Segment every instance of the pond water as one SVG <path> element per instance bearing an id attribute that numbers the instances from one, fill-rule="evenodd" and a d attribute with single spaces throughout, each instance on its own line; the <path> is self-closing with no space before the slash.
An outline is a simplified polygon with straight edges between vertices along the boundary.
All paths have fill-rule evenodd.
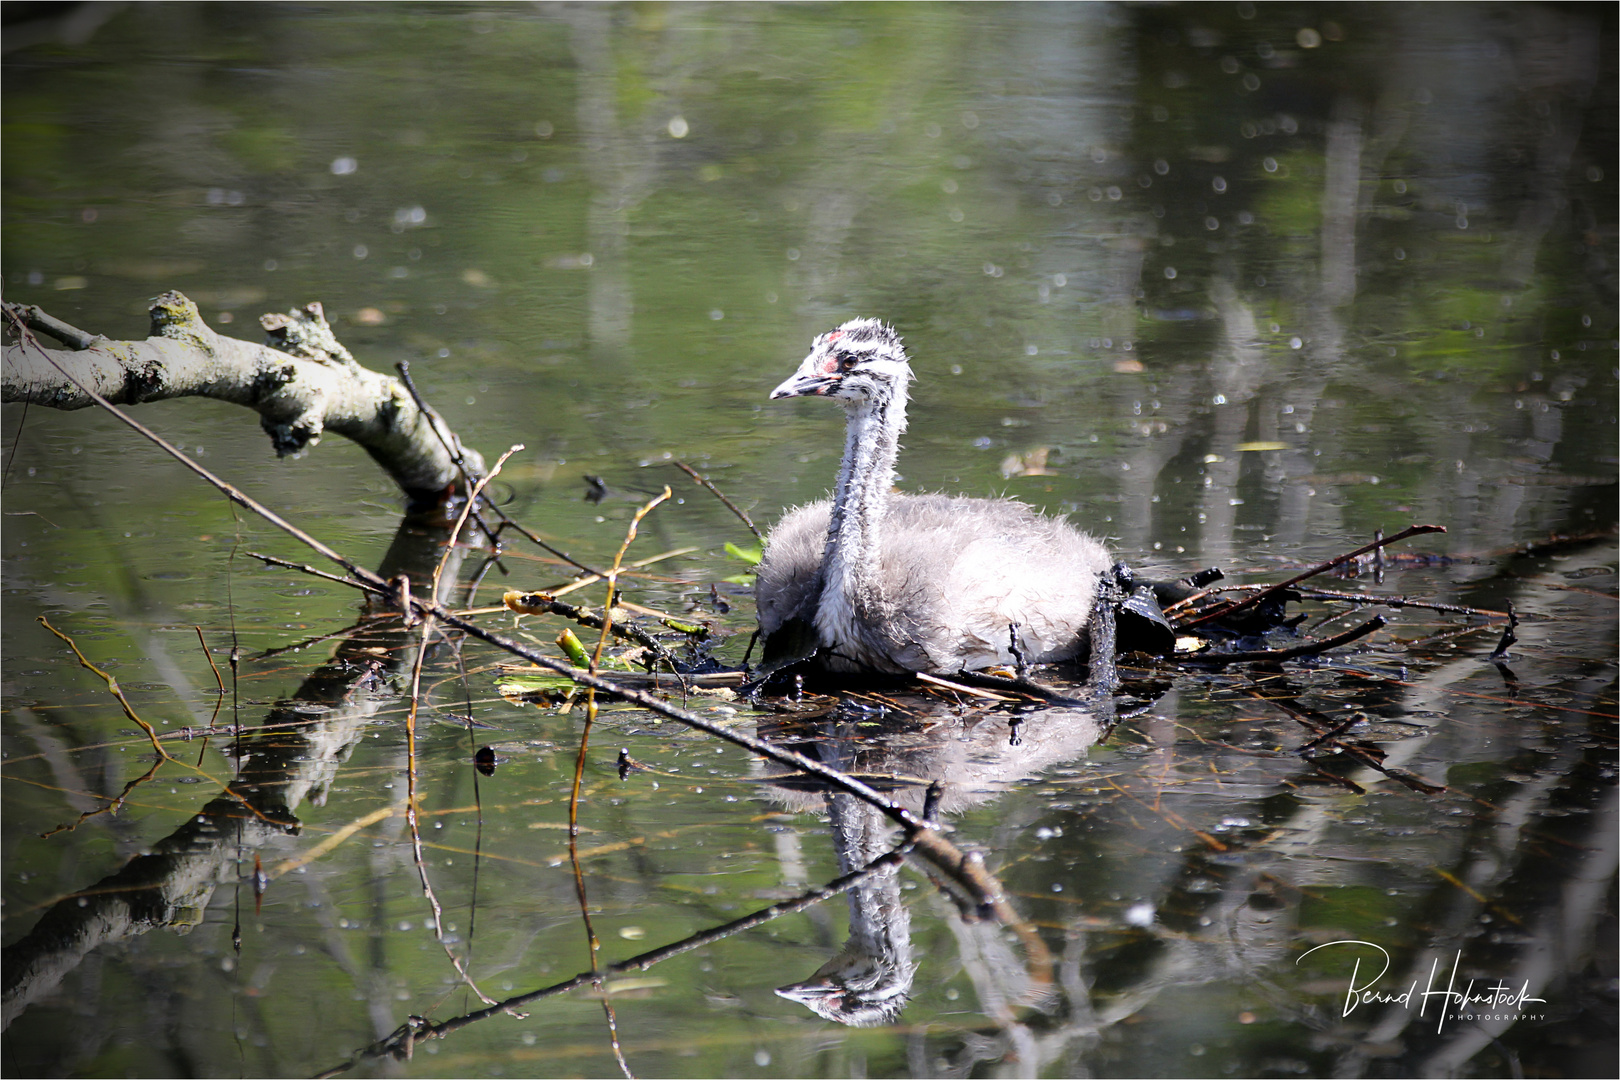
<path id="1" fill-rule="evenodd" d="M 1324 659 L 1203 671 L 1129 662 L 1116 726 L 1081 710 L 992 707 L 912 689 L 849 695 L 799 716 L 693 695 L 702 715 L 871 774 L 941 782 L 948 838 L 981 857 L 1035 937 L 965 915 L 916 856 L 832 897 L 587 989 L 545 997 L 416 1044 L 409 1060 L 360 1054 L 416 1016 L 446 1022 L 486 1007 L 459 972 L 498 1002 L 590 969 L 580 888 L 604 968 L 803 894 L 878 855 L 899 837 L 860 806 L 777 776 L 750 753 L 623 704 L 605 704 L 585 754 L 577 882 L 566 827 L 584 710 L 501 695 L 503 653 L 471 641 L 429 656 L 415 748 L 424 891 L 406 819 L 409 640 L 396 620 L 365 619 L 351 590 L 247 557 L 315 558 L 101 414 L 4 406 L 4 1069 L 10 1075 L 619 1075 L 604 1000 L 627 1068 L 637 1076 L 1587 1076 L 1616 1074 L 1616 41 L 1614 9 L 1517 5 L 1238 5 L 88 5 L 33 23 L 7 12 L 3 165 L 6 296 L 113 339 L 145 337 L 147 298 L 179 288 L 220 332 L 257 339 L 257 316 L 319 299 L 355 357 L 377 371 L 401 361 L 464 440 L 490 457 L 523 442 L 496 484 L 508 513 L 586 564 L 610 563 L 638 506 L 669 484 L 626 559 L 662 557 L 624 581 L 633 604 L 712 624 L 722 661 L 739 663 L 753 623 L 744 525 L 672 463 L 696 467 L 762 526 L 828 490 L 842 445 L 836 409 L 766 399 L 816 334 L 856 314 L 884 317 L 904 335 L 917 376 L 899 486 L 1020 498 L 1092 529 L 1138 571 L 1172 578 L 1217 564 L 1235 581 L 1270 580 L 1418 521 L 1448 528 L 1395 548 L 1387 574 L 1321 586 L 1521 615 L 1508 659 L 1492 664 L 1502 618 L 1387 606 L 1388 627 Z M 430 566 L 442 537 L 400 528 L 398 494 L 363 452 L 336 439 L 279 462 L 245 410 L 189 398 L 134 410 L 189 455 L 365 566 Z M 98 815 L 152 764 L 151 745 L 40 616 L 74 641 L 160 733 L 238 721 L 257 737 L 173 743 L 178 757 Z M 868 969 L 888 1004 L 868 1027 L 802 988 L 821 969 Z M 572 569 L 536 548 L 515 547 L 477 595 L 564 585 Z M 1318 732 L 1347 722 L 1384 765 L 1305 750 Z M 1305 629 L 1325 637 L 1366 617 L 1310 600 Z M 531 617 L 515 630 L 549 652 L 561 622 Z"/>

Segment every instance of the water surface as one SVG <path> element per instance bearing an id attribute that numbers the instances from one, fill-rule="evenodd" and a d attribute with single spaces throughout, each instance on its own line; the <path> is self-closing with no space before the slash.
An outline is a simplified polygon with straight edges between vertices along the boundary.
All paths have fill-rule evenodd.
<path id="1" fill-rule="evenodd" d="M 258 314 L 321 300 L 350 351 L 379 371 L 402 361 L 464 439 L 490 457 L 521 441 L 499 485 L 509 513 L 585 562 L 609 562 L 636 507 L 668 483 L 675 496 L 646 519 L 630 559 L 685 549 L 629 583 L 629 600 L 730 631 L 718 655 L 737 663 L 752 623 L 741 522 L 669 462 L 695 465 L 763 525 L 828 489 L 841 445 L 836 409 L 764 400 L 817 333 L 855 314 L 885 317 L 904 334 L 918 377 L 899 483 L 906 489 L 1011 495 L 1078 520 L 1141 570 L 1172 576 L 1219 564 L 1236 580 L 1270 579 L 1416 521 L 1447 526 L 1402 548 L 1438 557 L 1330 586 L 1524 615 L 1506 670 L 1489 662 L 1500 621 L 1411 608 L 1331 662 L 1205 674 L 1126 669 L 1137 712 L 1106 733 L 1086 714 L 1012 712 L 902 696 L 797 726 L 734 702 L 693 698 L 710 716 L 876 771 L 947 780 L 950 838 L 982 855 L 1056 960 L 1047 991 L 1010 930 L 967 920 L 917 863 L 855 889 L 853 918 L 914 981 L 898 1017 L 874 1027 L 844 1027 L 773 991 L 806 980 L 850 941 L 852 903 L 837 897 L 607 985 L 626 1062 L 637 1075 L 1608 1075 L 1614 1073 L 1616 332 L 1614 14 L 1521 5 L 492 6 L 132 5 L 68 44 L 48 36 L 5 55 L 5 295 L 116 339 L 144 337 L 147 298 L 177 287 L 223 332 L 255 339 Z M 443 1020 L 480 1007 L 445 950 L 496 1000 L 566 979 L 591 964 L 564 833 L 582 712 L 504 700 L 487 648 L 433 653 L 417 747 L 423 847 L 446 945 L 435 940 L 405 821 L 404 642 L 395 623 L 354 631 L 356 595 L 244 556 L 312 557 L 101 415 L 5 406 L 4 939 L 9 949 L 100 901 L 97 885 L 144 854 L 197 860 L 57 959 L 5 1030 L 4 1067 L 15 1075 L 299 1074 L 335 1068 L 415 1015 Z M 631 709 L 607 708 L 593 733 L 580 812 L 585 890 L 604 965 L 800 894 L 894 837 L 819 793 L 773 782 L 750 755 Z M 399 499 L 365 454 L 331 437 L 300 459 L 276 462 L 247 412 L 189 399 L 136 410 L 199 461 L 366 565 L 433 555 L 395 544 Z M 617 1075 L 601 1004 L 576 991 L 353 1070 L 386 1075 Z M 235 718 L 266 733 L 244 761 L 215 738 L 70 833 L 39 835 L 104 806 L 151 763 L 148 743 L 38 616 L 70 635 L 161 732 Z M 1543 1000 L 1441 1020 L 1439 1005 L 1345 1003 L 1383 949 L 1388 995 L 1457 978 Z M 1447 789 L 1431 795 L 1357 763 L 1301 757 L 1306 718 L 1344 721 L 1393 768 Z M 571 569 L 519 548 L 479 593 L 564 584 Z M 252 819 L 202 835 L 222 785 L 266 779 Z M 222 669 L 234 641 L 246 660 L 222 699 L 194 627 Z M 1305 625 L 1327 635 L 1364 618 L 1316 602 Z M 352 680 L 367 647 L 390 657 L 370 684 Z M 495 749 L 494 777 L 471 768 L 478 745 Z M 620 746 L 651 770 L 618 778 Z"/>

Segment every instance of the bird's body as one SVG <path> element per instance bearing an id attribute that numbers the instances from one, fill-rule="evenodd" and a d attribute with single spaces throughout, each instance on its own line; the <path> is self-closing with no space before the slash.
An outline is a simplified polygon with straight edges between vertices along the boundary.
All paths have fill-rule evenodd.
<path id="1" fill-rule="evenodd" d="M 772 532 L 761 562 L 756 590 L 760 630 L 768 645 L 781 636 L 812 636 L 818 664 L 832 671 L 953 673 L 1021 660 L 1043 664 L 1080 656 L 1099 576 L 1109 566 L 1109 554 L 1097 540 L 1013 500 L 890 493 L 899 436 L 903 431 L 910 369 L 897 334 L 877 320 L 857 319 L 817 338 L 798 372 L 774 391 L 772 398 L 813 395 L 836 398 L 849 410 L 846 448 L 833 497 L 789 512 Z"/>

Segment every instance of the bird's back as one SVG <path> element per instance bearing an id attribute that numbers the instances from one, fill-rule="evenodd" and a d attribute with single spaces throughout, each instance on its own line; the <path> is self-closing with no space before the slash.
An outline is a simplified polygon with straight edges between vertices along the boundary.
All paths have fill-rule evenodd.
<path id="1" fill-rule="evenodd" d="M 1012 660 L 1010 628 L 1016 624 L 1020 651 L 1029 663 L 1072 659 L 1084 649 L 1083 632 L 1094 600 L 1097 577 L 1110 563 L 1103 546 L 1059 519 L 1046 518 L 1020 502 L 939 495 L 891 495 L 883 518 L 875 595 L 823 598 L 819 578 L 831 503 L 817 502 L 790 512 L 773 532 L 760 568 L 757 589 L 760 628 L 766 638 L 795 620 L 812 623 L 831 653 L 823 663 L 832 670 L 949 672 L 978 669 Z"/>

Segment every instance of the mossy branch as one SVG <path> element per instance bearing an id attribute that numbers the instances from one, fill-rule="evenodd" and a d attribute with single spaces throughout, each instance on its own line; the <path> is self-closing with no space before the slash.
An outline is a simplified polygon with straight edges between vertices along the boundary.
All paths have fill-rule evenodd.
<path id="1" fill-rule="evenodd" d="M 482 472 L 484 462 L 476 452 L 463 448 L 444 422 L 421 408 L 397 378 L 361 367 L 335 338 L 318 302 L 288 313 L 262 316 L 268 342 L 255 343 L 223 336 L 206 324 L 193 301 L 173 290 L 155 298 L 150 308 L 152 335 L 142 341 L 117 341 L 91 336 L 56 321 L 37 308 L 7 303 L 6 313 L 22 339 L 5 347 L 0 401 L 30 403 L 58 409 L 78 409 L 96 404 L 88 390 L 115 404 L 134 404 L 195 395 L 230 402 L 256 410 L 278 456 L 301 453 L 330 430 L 360 444 L 414 501 L 431 501 L 460 482 L 457 452 L 473 472 Z M 71 349 L 46 349 L 27 331 L 36 329 L 65 341 Z"/>

